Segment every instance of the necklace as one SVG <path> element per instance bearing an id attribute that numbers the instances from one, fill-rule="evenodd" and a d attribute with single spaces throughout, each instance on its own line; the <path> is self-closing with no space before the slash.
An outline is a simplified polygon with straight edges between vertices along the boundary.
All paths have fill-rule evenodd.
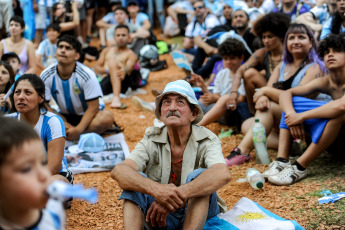
<path id="1" fill-rule="evenodd" d="M 275 67 L 280 63 L 282 59 L 282 54 L 279 59 L 280 60 L 273 60 L 271 56 L 271 53 L 269 56 L 269 67 L 270 73 L 272 73 Z"/>
<path id="2" fill-rule="evenodd" d="M 177 164 L 182 162 L 183 158 L 178 161 L 173 163 L 174 162 L 171 162 L 172 170 L 172 174 L 171 175 L 173 182 L 173 184 L 176 180 L 176 176 L 177 178 L 175 171 L 174 170 L 174 166 Z"/>

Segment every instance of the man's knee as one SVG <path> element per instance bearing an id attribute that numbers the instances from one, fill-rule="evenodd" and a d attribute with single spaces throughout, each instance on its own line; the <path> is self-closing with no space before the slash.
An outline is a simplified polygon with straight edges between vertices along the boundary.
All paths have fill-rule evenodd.
<path id="1" fill-rule="evenodd" d="M 189 173 L 186 180 L 186 183 L 188 183 L 195 179 L 197 177 L 203 172 L 207 169 L 203 168 L 198 168 L 200 169 L 196 169 Z"/>
<path id="2" fill-rule="evenodd" d="M 109 124 L 111 125 L 112 124 L 114 120 L 114 116 L 112 112 L 108 110 L 102 110 L 104 111 L 99 111 L 96 117 L 99 121 L 105 125 L 109 125 Z"/>

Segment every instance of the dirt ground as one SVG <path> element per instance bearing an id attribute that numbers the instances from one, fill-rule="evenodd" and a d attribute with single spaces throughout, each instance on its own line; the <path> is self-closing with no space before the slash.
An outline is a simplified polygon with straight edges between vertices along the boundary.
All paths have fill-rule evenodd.
<path id="1" fill-rule="evenodd" d="M 320 223 L 318 227 L 308 227 L 308 225 L 315 215 L 314 209 L 322 209 L 317 203 L 317 197 L 313 196 L 308 196 L 305 194 L 321 191 L 326 187 L 336 184 L 345 185 L 344 177 L 339 175 L 332 176 L 331 179 L 326 178 L 321 182 L 313 173 L 310 178 L 290 186 L 275 186 L 268 183 L 264 185 L 264 190 L 253 190 L 248 183 L 235 182 L 239 179 L 243 178 L 246 170 L 251 167 L 255 167 L 262 172 L 268 166 L 260 165 L 256 165 L 253 152 L 254 161 L 242 165 L 229 168 L 232 175 L 232 181 L 218 191 L 221 197 L 225 200 L 229 210 L 244 196 L 257 202 L 265 208 L 278 215 L 286 219 L 296 220 L 301 225 L 310 229 L 344 229 L 345 224 L 336 226 L 328 226 L 326 221 Z M 91 173 L 75 175 L 75 183 L 81 183 L 86 187 L 96 187 L 99 193 L 99 202 L 93 205 L 77 200 L 73 201 L 71 209 L 67 211 L 67 216 L 66 229 L 123 229 L 122 202 L 117 200 L 120 195 L 121 191 L 116 181 L 110 178 L 110 172 L 103 172 L 99 173 Z M 130 99 L 122 99 L 129 107 L 124 110 L 116 110 L 112 109 L 116 121 L 120 126 L 124 127 L 124 136 L 130 150 L 134 148 L 136 144 L 142 138 L 146 128 L 153 125 L 154 114 L 150 112 L 140 110 L 134 106 Z M 140 98 L 149 101 L 153 101 L 154 97 L 151 92 L 152 88 L 163 89 L 168 82 L 186 77 L 185 73 L 174 64 L 170 55 L 161 55 L 163 59 L 167 60 L 169 68 L 165 70 L 150 73 L 148 84 L 143 89 L 148 92 L 144 95 L 139 95 Z M 235 136 L 222 138 L 222 146 L 224 156 L 228 155 L 231 150 L 239 143 L 242 137 L 240 134 Z M 228 127 L 213 123 L 207 127 L 218 135 L 221 129 Z M 275 156 L 275 151 L 270 151 L 272 160 Z M 322 162 L 314 168 L 323 167 Z M 110 110 L 109 106 L 105 108 Z"/>

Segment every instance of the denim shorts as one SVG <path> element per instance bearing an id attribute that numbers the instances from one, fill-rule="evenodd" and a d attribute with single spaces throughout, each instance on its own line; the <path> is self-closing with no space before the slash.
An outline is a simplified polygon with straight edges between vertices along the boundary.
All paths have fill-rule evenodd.
<path id="1" fill-rule="evenodd" d="M 47 25 L 47 23 L 46 25 L 48 15 L 47 11 L 47 7 L 46 6 L 38 5 L 39 11 L 40 12 L 35 13 L 35 25 L 36 29 L 46 29 Z"/>
<path id="2" fill-rule="evenodd" d="M 147 212 L 151 205 L 155 200 L 153 197 L 148 195 L 137 192 L 132 191 L 124 190 L 121 195 L 119 199 L 120 200 L 122 199 L 129 200 L 135 203 L 140 207 L 146 217 Z M 166 220 L 168 226 L 161 228 L 156 227 L 155 229 L 162 229 L 169 230 L 182 229 L 183 227 L 184 220 L 187 210 L 187 205 L 183 208 L 179 209 L 169 214 Z M 217 202 L 217 193 L 215 192 L 210 195 L 210 199 L 207 220 L 215 216 L 220 213 L 220 209 Z M 207 169 L 200 168 L 195 170 L 188 174 L 187 178 L 186 183 L 190 182 Z M 147 177 L 146 175 L 140 172 L 143 176 Z"/>

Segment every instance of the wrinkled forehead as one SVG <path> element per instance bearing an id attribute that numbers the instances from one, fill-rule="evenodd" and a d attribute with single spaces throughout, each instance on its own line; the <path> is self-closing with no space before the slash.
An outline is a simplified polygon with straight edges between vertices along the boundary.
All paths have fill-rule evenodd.
<path id="1" fill-rule="evenodd" d="M 184 100 L 188 102 L 188 100 L 183 96 L 179 94 L 175 93 L 171 93 L 164 95 L 162 99 L 162 101 L 172 99 L 180 99 Z"/>

